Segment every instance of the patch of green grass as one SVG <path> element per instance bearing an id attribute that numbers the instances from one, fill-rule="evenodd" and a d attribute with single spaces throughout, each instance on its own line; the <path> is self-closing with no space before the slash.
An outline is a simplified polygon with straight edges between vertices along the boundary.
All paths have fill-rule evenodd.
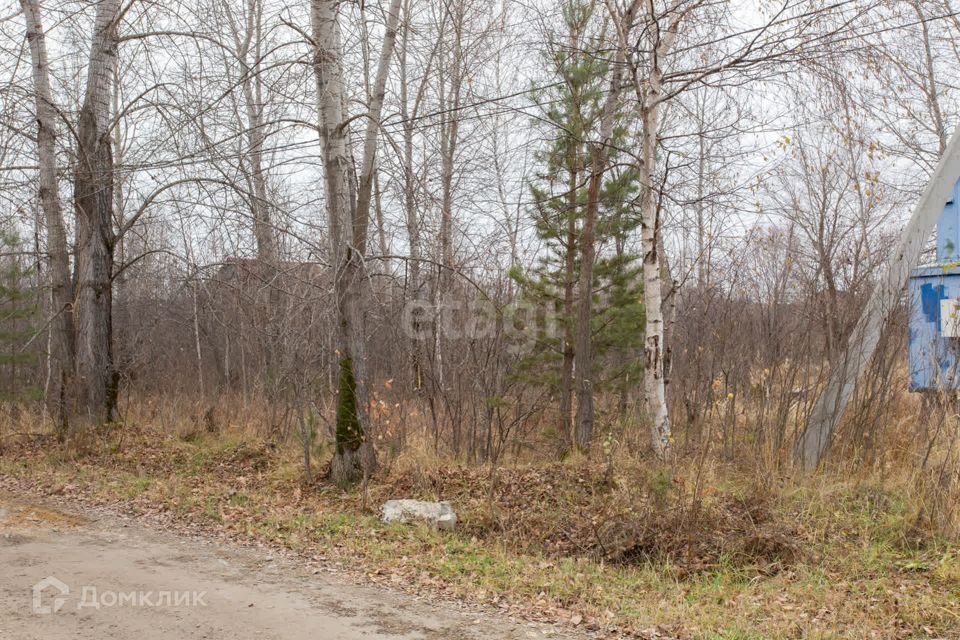
<path id="1" fill-rule="evenodd" d="M 960 599 L 960 551 L 944 552 L 936 563 L 935 567 L 931 573 L 935 578 L 943 582 L 948 586 L 955 590 L 959 601 Z"/>
<path id="2" fill-rule="evenodd" d="M 148 477 L 139 477 L 134 479 L 127 487 L 124 493 L 128 498 L 134 498 L 142 494 L 148 490 L 152 483 L 152 479 Z"/>
<path id="3" fill-rule="evenodd" d="M 250 506 L 251 502 L 250 496 L 244 493 L 234 493 L 228 497 L 227 501 L 230 506 L 244 509 Z"/>
<path id="4" fill-rule="evenodd" d="M 186 474 L 192 476 L 202 476 L 211 468 L 212 458 L 210 451 L 203 449 L 197 449 L 193 453 L 185 470 Z"/>
<path id="5" fill-rule="evenodd" d="M 290 523 L 290 528 L 294 530 L 299 530 L 312 529 L 315 525 L 314 519 L 311 515 L 305 514 L 297 514 Z"/>
<path id="6" fill-rule="evenodd" d="M 182 516 L 187 515 L 197 510 L 200 505 L 197 498 L 191 493 L 189 487 L 182 485 L 177 485 L 174 490 L 174 494 L 172 502 L 172 507 L 175 513 Z"/>
<path id="7" fill-rule="evenodd" d="M 357 527 L 357 517 L 344 513 L 334 513 L 330 514 L 323 514 L 315 519 L 316 534 L 323 538 L 337 538 L 354 529 Z"/>
<path id="8" fill-rule="evenodd" d="M 204 514 L 207 518 L 209 520 L 216 523 L 222 522 L 222 515 L 220 509 L 220 500 L 215 496 L 208 496 L 204 503 Z"/>

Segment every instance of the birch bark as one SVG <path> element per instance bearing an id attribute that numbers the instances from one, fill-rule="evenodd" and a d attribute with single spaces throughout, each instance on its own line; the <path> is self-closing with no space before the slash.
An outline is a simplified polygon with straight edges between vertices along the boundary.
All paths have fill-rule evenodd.
<path id="1" fill-rule="evenodd" d="M 640 165 L 642 242 L 645 318 L 645 347 L 644 387 L 647 410 L 651 421 L 651 439 L 654 451 L 662 460 L 670 454 L 672 436 L 666 399 L 665 372 L 665 346 L 661 262 L 659 254 L 660 210 L 653 175 L 656 159 L 660 107 L 663 96 L 663 60 L 674 44 L 679 26 L 677 18 L 671 18 L 667 30 L 661 34 L 651 7 L 650 23 L 656 25 L 658 40 L 653 48 L 649 73 L 645 87 L 637 86 L 641 107 L 641 161 Z"/>
<path id="2" fill-rule="evenodd" d="M 663 62 L 675 44 L 680 24 L 690 7 L 681 11 L 682 0 L 675 0 L 666 12 L 660 14 L 651 0 L 645 1 L 644 32 L 650 40 L 648 68 L 643 73 L 639 63 L 633 56 L 634 49 L 629 43 L 632 21 L 626 19 L 628 14 L 620 16 L 612 2 L 608 0 L 607 7 L 615 23 L 620 49 L 627 57 L 641 118 L 641 157 L 639 162 L 645 320 L 645 344 L 644 392 L 646 408 L 651 424 L 651 442 L 656 455 L 661 459 L 667 459 L 671 452 L 672 435 L 666 398 L 666 352 L 660 248 L 660 209 L 654 177 L 660 120 L 660 108 L 666 99 L 663 87 Z M 665 18 L 668 26 L 661 28 L 660 20 Z M 641 1 L 637 0 L 630 10 L 636 10 Z"/>

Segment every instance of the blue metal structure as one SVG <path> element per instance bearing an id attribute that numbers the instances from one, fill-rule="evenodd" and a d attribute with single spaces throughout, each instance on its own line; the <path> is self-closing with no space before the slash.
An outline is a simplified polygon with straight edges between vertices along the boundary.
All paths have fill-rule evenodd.
<path id="1" fill-rule="evenodd" d="M 938 221 L 936 233 L 937 264 L 918 268 L 913 271 L 908 284 L 909 322 L 908 344 L 910 391 L 938 389 L 960 389 L 960 181 L 958 181 Z"/>
<path id="2" fill-rule="evenodd" d="M 942 265 L 955 262 L 960 258 L 960 181 L 958 181 L 953 190 L 951 200 L 947 203 L 941 216 L 938 221 L 936 230 L 937 250 L 937 264 Z"/>
<path id="3" fill-rule="evenodd" d="M 918 268 L 912 272 L 908 287 L 908 299 L 910 312 L 908 342 L 910 390 L 915 391 L 931 389 L 960 389 L 960 373 L 957 356 L 960 352 L 960 339 L 943 335 L 945 326 L 951 323 L 950 302 L 960 299 L 960 267 L 933 266 Z M 947 334 L 951 333 L 948 325 Z"/>

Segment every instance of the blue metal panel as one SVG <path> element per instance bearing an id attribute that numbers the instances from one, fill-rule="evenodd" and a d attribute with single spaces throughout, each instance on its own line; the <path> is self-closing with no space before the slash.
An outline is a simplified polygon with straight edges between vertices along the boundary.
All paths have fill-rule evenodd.
<path id="1" fill-rule="evenodd" d="M 937 264 L 945 264 L 960 261 L 960 180 L 953 189 L 951 200 L 946 205 L 943 213 L 938 221 L 936 234 L 937 242 Z"/>
<path id="2" fill-rule="evenodd" d="M 944 337 L 941 310 L 941 300 L 960 300 L 960 182 L 958 180 L 937 224 L 936 238 L 937 260 L 938 266 L 921 267 L 913 271 L 908 286 L 910 312 L 908 340 L 910 387 L 912 391 L 934 389 L 960 389 L 960 338 Z"/>
<path id="3" fill-rule="evenodd" d="M 908 298 L 910 315 L 908 340 L 910 391 L 947 388 L 960 389 L 960 371 L 958 367 L 960 351 L 960 338 L 943 338 L 943 329 L 940 300 L 960 299 L 960 267 L 944 266 L 916 268 L 912 273 L 908 288 Z"/>

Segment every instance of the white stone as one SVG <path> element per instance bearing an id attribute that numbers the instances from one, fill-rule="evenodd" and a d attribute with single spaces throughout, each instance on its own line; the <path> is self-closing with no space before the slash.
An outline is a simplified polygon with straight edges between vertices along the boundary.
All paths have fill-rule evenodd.
<path id="1" fill-rule="evenodd" d="M 381 510 L 381 521 L 388 523 L 399 523 L 422 522 L 433 528 L 450 531 L 456 528 L 457 517 L 449 502 L 429 502 L 406 499 L 386 501 Z"/>

